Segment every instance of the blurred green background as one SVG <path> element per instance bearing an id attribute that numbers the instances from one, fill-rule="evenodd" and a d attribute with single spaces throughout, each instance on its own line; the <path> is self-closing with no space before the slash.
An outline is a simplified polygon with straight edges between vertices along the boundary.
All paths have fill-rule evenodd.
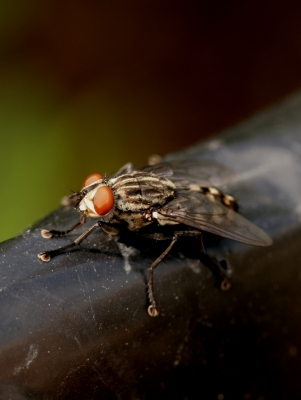
<path id="1" fill-rule="evenodd" d="M 151 153 L 163 154 L 178 150 L 233 124 L 298 88 L 301 84 L 301 1 L 188 1 L 155 0 L 151 1 L 53 0 L 2 0 L 0 6 L 0 138 L 1 210 L 0 241 L 16 235 L 60 205 L 60 199 L 69 193 L 67 188 L 79 189 L 85 177 L 92 172 L 112 173 L 128 160 L 142 167 Z"/>

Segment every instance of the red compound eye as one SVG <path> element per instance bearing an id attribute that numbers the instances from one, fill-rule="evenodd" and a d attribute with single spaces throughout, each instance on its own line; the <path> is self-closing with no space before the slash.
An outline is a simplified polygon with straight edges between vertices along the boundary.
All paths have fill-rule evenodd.
<path id="1" fill-rule="evenodd" d="M 101 187 L 97 190 L 93 199 L 93 202 L 95 210 L 99 215 L 105 215 L 113 208 L 114 202 L 114 196 L 112 191 L 108 186 L 104 186 L 102 187 Z"/>
<path id="2" fill-rule="evenodd" d="M 94 174 L 90 174 L 85 180 L 83 184 L 83 187 L 85 187 L 97 181 L 98 180 L 103 178 L 103 176 L 101 174 L 97 173 L 92 173 Z"/>

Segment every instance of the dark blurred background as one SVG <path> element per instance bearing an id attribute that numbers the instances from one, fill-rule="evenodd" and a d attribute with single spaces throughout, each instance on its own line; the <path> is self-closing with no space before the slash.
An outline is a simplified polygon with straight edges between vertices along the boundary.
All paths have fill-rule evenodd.
<path id="1" fill-rule="evenodd" d="M 0 7 L 0 122 L 1 156 L 0 160 L 1 186 L 0 206 L 1 210 L 0 241 L 14 236 L 57 207 L 62 197 L 69 193 L 67 188 L 74 190 L 79 189 L 85 177 L 92 172 L 111 173 L 129 160 L 143 167 L 149 154 L 156 153 L 163 155 L 180 149 L 236 123 L 280 99 L 301 86 L 301 2 L 280 0 L 224 1 L 186 1 L 156 0 L 151 1 L 51 0 L 42 2 L 35 0 L 2 0 Z"/>

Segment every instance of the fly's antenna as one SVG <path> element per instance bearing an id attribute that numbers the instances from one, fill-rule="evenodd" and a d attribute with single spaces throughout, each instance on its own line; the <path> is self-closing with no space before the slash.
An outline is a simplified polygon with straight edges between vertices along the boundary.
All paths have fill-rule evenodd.
<path id="1" fill-rule="evenodd" d="M 63 184 L 61 184 L 62 187 L 73 194 L 76 193 L 77 193 L 77 192 L 68 187 Z"/>

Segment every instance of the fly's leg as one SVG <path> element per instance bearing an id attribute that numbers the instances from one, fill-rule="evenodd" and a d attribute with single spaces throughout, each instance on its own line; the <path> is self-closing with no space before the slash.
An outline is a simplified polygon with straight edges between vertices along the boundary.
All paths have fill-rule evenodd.
<path id="1" fill-rule="evenodd" d="M 231 288 L 232 284 L 231 282 L 230 275 L 227 271 L 227 264 L 226 260 L 222 260 L 217 264 L 221 267 L 220 268 L 221 273 L 222 271 L 223 279 L 220 285 L 221 290 L 226 291 L 227 291 Z"/>
<path id="2" fill-rule="evenodd" d="M 41 233 L 42 237 L 49 239 L 49 238 L 56 237 L 61 237 L 78 228 L 82 226 L 86 221 L 86 214 L 82 213 L 84 214 L 81 214 L 80 221 L 75 224 L 74 226 L 69 229 L 65 231 L 51 230 L 42 230 Z"/>
<path id="3" fill-rule="evenodd" d="M 96 229 L 102 225 L 98 222 L 95 224 L 86 231 L 76 239 L 72 243 L 57 249 L 44 252 L 38 254 L 38 258 L 40 259 L 44 262 L 48 262 L 54 257 L 58 255 L 63 253 L 66 250 L 74 247 L 78 245 L 85 239 Z"/>
<path id="4" fill-rule="evenodd" d="M 227 270 L 227 264 L 225 260 L 223 260 L 219 262 L 214 258 L 209 256 L 205 253 L 202 253 L 200 257 L 201 262 L 211 271 L 214 276 L 216 284 L 216 286 L 220 288 L 221 290 L 226 291 L 230 289 L 231 285 L 231 281 L 230 276 Z"/>
<path id="5" fill-rule="evenodd" d="M 149 269 L 148 292 L 149 299 L 150 303 L 148 310 L 149 315 L 154 317 L 159 315 L 159 311 L 154 295 L 153 282 L 153 278 L 154 270 L 157 266 L 164 258 L 170 251 L 174 245 L 181 236 L 191 236 L 195 237 L 199 236 L 201 239 L 201 243 L 202 247 L 201 251 L 203 251 L 202 235 L 200 231 L 192 230 L 187 231 L 180 231 L 174 232 L 171 243 L 167 248 L 151 265 Z M 154 233 L 151 235 L 147 235 L 147 237 L 152 238 L 158 240 L 165 240 L 169 237 L 161 233 Z"/>
<path id="6" fill-rule="evenodd" d="M 231 280 L 229 274 L 227 270 L 227 262 L 223 259 L 220 263 L 216 259 L 209 256 L 204 252 L 203 236 L 202 236 L 201 232 L 197 231 L 184 231 L 179 233 L 179 235 L 182 234 L 182 236 L 195 236 L 199 235 L 200 239 L 200 261 L 202 262 L 210 269 L 214 276 L 217 285 L 221 290 L 226 291 L 230 289 L 231 285 Z"/>
<path id="7" fill-rule="evenodd" d="M 159 311 L 154 295 L 153 280 L 154 270 L 157 266 L 164 258 L 170 251 L 179 238 L 184 236 L 187 237 L 191 236 L 200 238 L 200 261 L 208 267 L 211 271 L 215 277 L 216 283 L 221 290 L 225 291 L 229 290 L 231 286 L 231 282 L 229 274 L 227 270 L 227 264 L 224 260 L 220 262 L 207 255 L 204 251 L 204 247 L 203 243 L 202 234 L 200 231 L 190 230 L 188 231 L 181 231 L 175 232 L 170 245 L 166 249 L 151 265 L 149 269 L 148 292 L 149 299 L 150 303 L 148 310 L 149 315 L 154 317 L 159 315 Z M 154 233 L 146 236 L 158 240 L 165 240 L 169 238 L 163 234 L 159 233 Z"/>
<path id="8" fill-rule="evenodd" d="M 170 251 L 178 239 L 178 235 L 175 235 L 172 240 L 170 244 L 166 249 L 151 265 L 149 269 L 148 289 L 148 293 L 150 304 L 148 308 L 148 312 L 150 316 L 155 317 L 159 315 L 159 310 L 154 296 L 153 281 L 153 276 L 154 270 L 157 266 L 164 258 Z"/>

